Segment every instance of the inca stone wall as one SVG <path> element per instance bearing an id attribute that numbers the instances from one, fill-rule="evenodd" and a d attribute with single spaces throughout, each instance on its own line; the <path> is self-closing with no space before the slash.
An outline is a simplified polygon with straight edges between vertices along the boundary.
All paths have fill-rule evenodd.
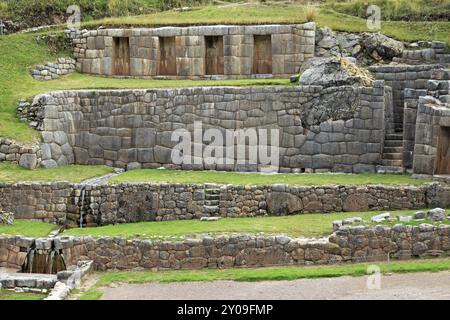
<path id="1" fill-rule="evenodd" d="M 129 76 L 136 77 L 156 77 L 160 75 L 160 62 L 161 58 L 160 45 L 160 37 L 175 37 L 175 47 L 176 73 L 173 77 L 190 79 L 208 77 L 205 70 L 206 62 L 205 36 L 223 36 L 223 56 L 224 72 L 221 78 L 247 78 L 253 76 L 254 36 L 267 35 L 271 36 L 272 74 L 278 77 L 289 76 L 297 72 L 304 61 L 314 56 L 315 23 L 309 23 L 305 24 L 285 25 L 240 26 L 208 26 L 182 27 L 169 27 L 149 29 L 108 29 L 85 31 L 81 33 L 70 33 L 74 46 L 74 56 L 77 61 L 77 70 L 86 73 L 106 75 L 113 75 L 114 61 L 114 38 L 128 38 L 129 46 Z"/>
<path id="2" fill-rule="evenodd" d="M 295 239 L 283 235 L 273 236 L 260 236 L 240 234 L 235 235 L 207 236 L 197 239 L 188 239 L 176 241 L 152 240 L 127 240 L 122 238 L 102 237 L 98 238 L 86 237 L 63 237 L 55 239 L 55 247 L 61 250 L 68 265 L 74 265 L 81 260 L 93 260 L 96 268 L 101 271 L 112 270 L 152 269 L 191 269 L 245 267 L 263 267 L 281 265 L 314 265 L 387 260 L 389 256 L 395 259 L 405 259 L 444 256 L 450 254 L 450 225 L 435 226 L 423 224 L 418 226 L 397 225 L 392 228 L 385 226 L 378 226 L 369 228 L 362 226 L 343 226 L 327 239 Z M 0 266 L 18 268 L 23 264 L 30 239 L 19 237 L 0 237 Z"/>
<path id="3" fill-rule="evenodd" d="M 439 165 L 439 160 L 449 162 L 449 158 L 437 159 L 440 140 L 444 138 L 441 134 L 441 128 L 450 128 L 450 113 L 449 100 L 445 103 L 428 96 L 419 98 L 417 110 L 416 130 L 413 167 L 415 173 L 420 174 L 434 175 L 435 174 L 449 174 L 450 172 L 437 172 Z M 448 145 L 446 151 L 447 154 L 450 149 Z"/>
<path id="4" fill-rule="evenodd" d="M 421 97 L 429 96 L 443 99 L 443 102 L 446 99 L 450 102 L 450 98 L 445 98 L 450 94 L 450 80 L 428 80 L 426 89 L 410 89 L 406 88 L 404 92 L 404 122 L 403 126 L 404 130 L 403 145 L 403 163 L 406 168 L 412 168 L 416 134 L 417 110 L 420 96 Z"/>
<path id="5" fill-rule="evenodd" d="M 440 65 L 433 64 L 425 65 L 413 65 L 391 64 L 393 65 L 377 66 L 368 67 L 370 71 L 375 74 L 376 79 L 385 80 L 385 85 L 391 87 L 393 91 L 394 115 L 394 128 L 398 131 L 403 131 L 404 115 L 404 101 L 405 103 L 404 92 L 405 88 L 414 89 L 426 89 L 428 80 L 432 79 L 439 80 L 448 79 L 448 72 Z"/>
<path id="6" fill-rule="evenodd" d="M 10 139 L 4 138 L 0 138 L 0 162 L 8 162 L 13 164 L 17 164 L 28 169 L 34 169 L 40 165 L 41 161 L 41 154 L 40 147 L 38 143 L 32 144 L 33 143 L 28 144 L 20 143 Z"/>
<path id="7" fill-rule="evenodd" d="M 445 43 L 438 41 L 433 41 L 429 48 L 410 50 L 404 50 L 401 57 L 394 57 L 393 61 L 395 62 L 409 64 L 439 63 L 440 64 L 450 64 L 450 54 L 445 52 Z"/>
<path id="8" fill-rule="evenodd" d="M 129 184 L 93 186 L 65 183 L 20 183 L 18 184 L 0 184 L 0 210 L 15 213 L 15 218 L 43 220 L 73 227 L 80 227 L 80 221 L 84 227 L 130 222 L 193 219 L 198 219 L 205 216 L 236 217 L 262 216 L 267 215 L 275 216 L 308 213 L 325 213 L 347 211 L 394 210 L 430 207 L 450 207 L 450 187 L 438 184 L 429 184 L 422 186 L 328 186 L 321 187 L 276 185 L 270 186 L 251 186 L 184 184 Z M 206 195 L 212 187 L 218 191 L 217 203 L 213 205 L 209 202 Z M 84 219 L 79 219 L 82 212 Z"/>
<path id="9" fill-rule="evenodd" d="M 222 131 L 254 128 L 259 129 L 279 129 L 280 172 L 300 172 L 306 169 L 352 172 L 374 172 L 379 162 L 384 139 L 385 107 L 383 82 L 376 82 L 373 88 L 345 86 L 325 88 L 318 86 L 241 88 L 229 87 L 105 91 L 73 91 L 55 92 L 37 96 L 31 108 L 34 120 L 42 131 L 42 163 L 45 168 L 70 164 L 102 164 L 123 168 L 131 167 L 156 168 L 162 166 L 173 168 L 259 171 L 257 164 L 237 165 L 237 152 L 230 160 L 231 164 L 206 165 L 204 161 L 200 164 L 174 164 L 171 157 L 173 147 L 177 145 L 179 141 L 171 141 L 174 129 L 185 128 L 192 134 L 194 121 L 202 121 L 203 129 L 214 128 Z M 44 116 L 34 117 L 37 113 Z"/>
<path id="10" fill-rule="evenodd" d="M 75 65 L 76 61 L 74 59 L 61 57 L 62 58 L 58 58 L 56 62 L 49 62 L 44 65 L 39 65 L 35 66 L 33 70 L 31 70 L 31 74 L 34 79 L 39 80 L 50 80 L 57 79 L 61 76 L 71 73 L 75 71 Z"/>

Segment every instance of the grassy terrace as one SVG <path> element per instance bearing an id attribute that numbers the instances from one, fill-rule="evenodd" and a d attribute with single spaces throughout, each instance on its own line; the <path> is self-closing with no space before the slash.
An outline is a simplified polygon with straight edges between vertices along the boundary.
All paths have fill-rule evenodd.
<path id="1" fill-rule="evenodd" d="M 177 238 L 189 235 L 242 233 L 255 234 L 259 233 L 270 234 L 278 234 L 282 233 L 294 237 L 321 237 L 330 235 L 332 232 L 332 221 L 357 216 L 362 218 L 365 225 L 373 225 L 369 218 L 381 212 L 377 211 L 369 212 L 353 212 L 322 214 L 307 214 L 278 217 L 227 218 L 224 218 L 217 221 L 207 222 L 197 220 L 179 221 L 145 222 L 104 226 L 103 227 L 76 229 L 71 229 L 64 232 L 65 235 L 81 236 L 85 235 L 100 236 L 120 236 L 128 238 Z M 392 216 L 399 215 L 409 215 L 418 210 L 403 210 L 401 211 L 391 211 Z M 390 222 L 390 226 L 397 222 Z M 447 219 L 445 223 L 450 223 Z"/>
<path id="2" fill-rule="evenodd" d="M 37 94 L 54 90 L 73 89 L 110 89 L 133 88 L 175 87 L 214 85 L 236 85 L 240 86 L 289 84 L 288 80 L 272 80 L 186 81 L 114 79 L 78 74 L 74 74 L 57 80 L 45 82 L 36 81 L 29 75 L 28 70 L 31 66 L 54 60 L 56 56 L 51 53 L 46 45 L 37 43 L 31 34 L 19 34 L 0 37 L 0 106 L 0 137 L 6 137 L 25 142 L 30 142 L 38 138 L 39 134 L 17 119 L 15 113 L 17 100 L 24 98 L 29 98 Z M 156 26 L 161 25 L 228 24 L 298 23 L 306 21 L 305 6 L 297 4 L 247 4 L 201 7 L 189 12 L 166 11 L 153 14 L 133 17 L 109 18 L 88 22 L 83 26 L 93 28 L 100 26 Z M 450 23 L 445 21 L 429 22 L 390 21 L 382 23 L 382 32 L 397 39 L 409 41 L 418 40 L 442 40 L 450 43 L 449 29 Z M 353 32 L 360 32 L 367 31 L 366 20 L 344 14 L 338 13 L 330 8 L 318 8 L 315 20 L 319 26 L 327 26 L 337 30 Z"/>
<path id="3" fill-rule="evenodd" d="M 1 290 L 0 288 L 0 301 L 3 300 L 43 300 L 46 295 L 45 294 L 31 293 L 24 293 L 26 292 L 21 293 L 8 290 Z"/>
<path id="4" fill-rule="evenodd" d="M 430 182 L 429 180 L 413 179 L 409 175 L 391 174 L 271 174 L 206 171 L 163 170 L 155 169 L 141 169 L 139 170 L 132 170 L 111 179 L 110 182 L 115 183 L 160 182 L 179 183 L 210 183 L 227 184 L 250 185 L 266 185 L 282 183 L 292 185 L 331 185 L 336 184 L 341 185 L 366 185 L 373 184 L 396 185 L 421 185 Z"/>
<path id="5" fill-rule="evenodd" d="M 5 235 L 20 235 L 30 237 L 45 237 L 49 235 L 52 231 L 59 227 L 55 225 L 51 224 L 37 221 L 23 220 L 15 220 L 14 224 L 10 226 L 11 225 L 0 225 L 0 235 L 4 234 Z"/>
<path id="6" fill-rule="evenodd" d="M 73 165 L 49 169 L 39 168 L 34 170 L 30 170 L 20 167 L 20 166 L 7 163 L 0 163 L 0 183 L 31 182 L 48 182 L 57 181 L 59 182 L 63 181 L 77 183 L 92 178 L 108 174 L 113 172 L 112 168 L 105 166 L 91 166 Z"/>
<path id="7" fill-rule="evenodd" d="M 307 15 L 310 9 L 304 5 L 280 3 L 272 4 L 244 3 L 246 4 L 232 4 L 224 6 L 209 6 L 197 8 L 192 11 L 184 12 L 168 11 L 145 15 L 124 17 L 108 18 L 87 22 L 82 25 L 88 28 L 92 28 L 100 26 L 143 26 L 188 25 L 221 24 L 254 24 L 277 23 L 302 23 L 307 21 Z M 450 22 L 442 21 L 435 22 L 403 21 L 384 21 L 382 25 L 382 32 L 397 39 L 406 41 L 423 40 L 441 40 L 450 43 L 448 31 L 450 27 Z M 317 7 L 314 19 L 320 27 L 327 26 L 335 30 L 351 32 L 368 32 L 366 20 L 354 16 L 336 12 L 329 6 Z"/>
<path id="8" fill-rule="evenodd" d="M 102 274 L 100 278 L 92 288 L 81 295 L 80 300 L 96 300 L 102 297 L 101 287 L 105 287 L 114 283 L 128 283 L 137 284 L 153 282 L 166 283 L 194 281 L 216 281 L 221 280 L 244 281 L 264 281 L 287 280 L 293 280 L 305 278 L 316 278 L 350 276 L 361 276 L 366 275 L 368 266 L 373 263 L 360 263 L 334 266 L 288 267 L 245 268 L 218 270 L 213 270 L 209 269 L 190 271 L 172 271 L 152 272 L 148 271 L 140 272 L 114 272 Z M 380 267 L 382 273 L 434 272 L 450 270 L 450 259 L 432 259 L 428 260 L 404 261 L 397 261 L 389 263 L 379 262 L 376 265 Z"/>

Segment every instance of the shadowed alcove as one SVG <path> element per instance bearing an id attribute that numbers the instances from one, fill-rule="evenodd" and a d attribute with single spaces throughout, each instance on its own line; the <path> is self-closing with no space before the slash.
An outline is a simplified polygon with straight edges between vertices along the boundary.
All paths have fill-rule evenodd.
<path id="1" fill-rule="evenodd" d="M 159 40 L 160 51 L 159 70 L 159 75 L 177 75 L 176 56 L 176 52 L 175 37 L 160 37 Z"/>
<path id="2" fill-rule="evenodd" d="M 443 174 L 447 175 L 450 174 L 450 127 L 441 127 L 439 136 L 438 141 L 437 153 L 436 164 L 436 174 Z"/>
<path id="3" fill-rule="evenodd" d="M 113 61 L 112 65 L 113 71 L 112 69 L 114 75 L 120 75 L 125 76 L 130 75 L 130 65 L 129 42 L 129 37 L 113 37 Z"/>
<path id="4" fill-rule="evenodd" d="M 253 74 L 272 74 L 272 52 L 271 35 L 255 35 L 254 38 L 253 63 Z"/>
<path id="5" fill-rule="evenodd" d="M 206 67 L 205 68 L 207 75 L 224 75 L 224 59 L 223 40 L 223 36 L 205 36 L 206 55 L 205 60 Z"/>

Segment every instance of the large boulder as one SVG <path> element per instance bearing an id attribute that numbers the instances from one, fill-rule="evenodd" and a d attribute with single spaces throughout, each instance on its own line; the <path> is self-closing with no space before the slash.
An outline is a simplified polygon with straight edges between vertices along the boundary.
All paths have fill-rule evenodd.
<path id="1" fill-rule="evenodd" d="M 429 211 L 428 212 L 428 218 L 433 221 L 441 221 L 445 219 L 446 217 L 446 212 L 444 209 L 438 208 L 436 208 Z"/>
<path id="2" fill-rule="evenodd" d="M 14 221 L 14 213 L 8 212 L 0 211 L 0 225 L 13 225 Z"/>
<path id="3" fill-rule="evenodd" d="M 401 42 L 386 36 L 380 33 L 363 33 L 363 44 L 365 49 L 370 56 L 376 60 L 392 60 L 392 58 L 396 57 L 401 55 L 404 49 L 404 44 Z"/>
<path id="4" fill-rule="evenodd" d="M 25 153 L 27 154 L 22 154 L 19 161 L 19 165 L 27 169 L 35 169 L 37 165 L 37 158 L 36 154 L 35 154 Z"/>
<path id="5" fill-rule="evenodd" d="M 301 213 L 303 208 L 303 204 L 301 198 L 292 194 L 285 192 L 279 192 L 275 191 L 268 194 L 267 197 L 267 204 L 268 210 L 271 215 L 283 215 L 296 214 Z"/>
<path id="6" fill-rule="evenodd" d="M 323 58 L 317 57 L 311 59 L 304 63 L 300 71 L 301 75 L 299 81 L 301 85 L 318 85 L 327 87 L 360 84 L 370 85 L 372 80 L 370 74 L 365 69 L 357 67 L 354 63 L 354 60 L 350 58 L 341 58 L 333 57 Z"/>

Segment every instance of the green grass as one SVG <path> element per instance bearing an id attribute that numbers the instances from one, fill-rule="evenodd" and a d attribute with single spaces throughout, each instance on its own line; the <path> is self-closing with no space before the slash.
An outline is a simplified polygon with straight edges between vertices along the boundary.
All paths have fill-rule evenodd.
<path id="1" fill-rule="evenodd" d="M 250 185 L 266 185 L 282 183 L 292 185 L 302 185 L 306 186 L 317 185 L 368 185 L 372 184 L 395 185 L 421 185 L 430 182 L 430 180 L 414 179 L 407 175 L 395 174 L 271 174 L 206 171 L 171 170 L 151 169 L 140 169 L 126 172 L 111 179 L 110 183 L 160 182 L 179 183 L 210 183 L 227 184 Z"/>
<path id="2" fill-rule="evenodd" d="M 200 281 L 216 281 L 220 280 L 243 281 L 264 281 L 287 280 L 293 280 L 305 278 L 318 278 L 348 276 L 361 276 L 366 275 L 368 266 L 375 263 L 359 263 L 353 264 L 330 266 L 296 267 L 277 267 L 259 268 L 225 269 L 221 270 L 213 269 L 208 269 L 192 271 L 188 270 L 184 271 L 140 272 L 113 272 L 103 274 L 97 282 L 94 287 L 84 293 L 81 297 L 82 300 L 95 300 L 100 299 L 102 295 L 101 288 L 114 283 L 124 283 L 139 284 L 153 282 L 166 283 Z M 375 264 L 380 267 L 382 273 L 387 273 L 436 272 L 450 270 L 450 259 L 432 259 L 428 260 L 396 261 L 389 264 L 381 261 Z"/>
<path id="3" fill-rule="evenodd" d="M 332 232 L 332 222 L 335 220 L 340 220 L 351 217 L 362 217 L 364 225 L 374 225 L 370 220 L 371 217 L 381 212 L 379 211 L 372 211 L 370 212 L 354 212 L 319 214 L 309 214 L 275 217 L 225 218 L 215 221 L 206 222 L 197 220 L 144 222 L 103 226 L 94 228 L 70 229 L 65 231 L 64 235 L 80 236 L 89 235 L 97 237 L 102 236 L 119 236 L 129 238 L 159 238 L 174 239 L 183 237 L 189 235 L 216 234 L 242 233 L 253 234 L 263 233 L 266 234 L 278 234 L 282 233 L 294 237 L 320 237 L 329 236 Z M 392 216 L 399 215 L 410 215 L 418 210 L 402 210 L 400 211 L 391 211 Z M 390 222 L 390 226 L 397 222 Z"/>
<path id="4" fill-rule="evenodd" d="M 8 290 L 1 290 L 0 288 L 0 300 L 42 300 L 45 296 L 45 294 L 33 293 L 21 293 Z"/>
<path id="5" fill-rule="evenodd" d="M 0 234 L 9 235 L 20 235 L 28 237 L 45 237 L 49 235 L 51 231 L 57 230 L 58 226 L 48 223 L 37 221 L 26 220 L 22 220 L 16 219 L 13 225 L 0 225 Z"/>
<path id="6" fill-rule="evenodd" d="M 279 23 L 303 23 L 307 21 L 305 14 L 305 6 L 301 4 L 267 4 L 248 3 L 223 6 L 209 6 L 198 8 L 192 11 L 184 12 L 167 11 L 146 15 L 111 18 L 108 18 L 86 22 L 84 26 L 90 28 L 105 26 L 115 27 L 120 26 L 153 26 L 176 25 L 229 24 L 256 24 Z M 441 40 L 450 43 L 450 38 L 449 34 L 450 22 L 444 21 L 383 21 L 381 31 L 387 35 L 403 41 L 430 40 Z M 315 20 L 320 27 L 327 26 L 336 30 L 351 32 L 364 32 L 369 31 L 365 19 L 342 13 L 337 12 L 326 6 L 317 9 Z"/>
<path id="7" fill-rule="evenodd" d="M 23 182 L 49 182 L 53 181 L 62 182 L 69 182 L 78 183 L 84 180 L 108 174 L 113 172 L 112 168 L 105 166 L 94 166 L 72 165 L 48 169 L 40 168 L 33 170 L 29 170 L 13 164 L 7 163 L 0 163 L 0 182 L 6 183 Z"/>

